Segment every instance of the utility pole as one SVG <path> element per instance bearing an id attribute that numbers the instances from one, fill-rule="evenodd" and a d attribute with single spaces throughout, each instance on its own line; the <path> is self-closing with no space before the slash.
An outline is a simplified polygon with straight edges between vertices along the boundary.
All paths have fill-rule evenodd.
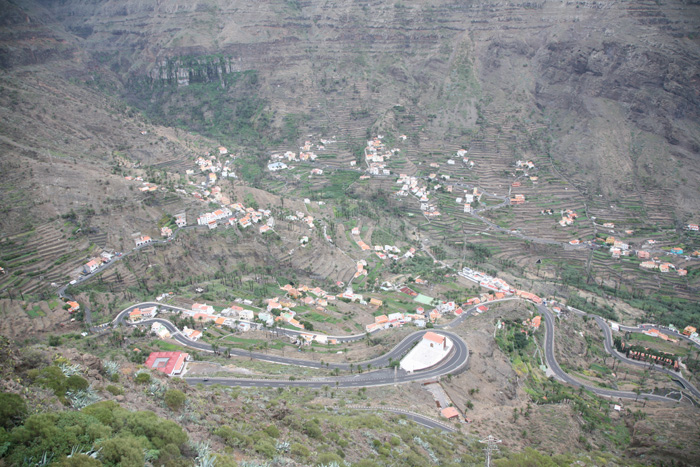
<path id="1" fill-rule="evenodd" d="M 491 454 L 500 451 L 497 445 L 503 441 L 499 439 L 496 439 L 493 435 L 489 435 L 486 440 L 480 440 L 479 442 L 487 444 L 484 450 L 486 454 L 486 467 L 490 467 Z"/>

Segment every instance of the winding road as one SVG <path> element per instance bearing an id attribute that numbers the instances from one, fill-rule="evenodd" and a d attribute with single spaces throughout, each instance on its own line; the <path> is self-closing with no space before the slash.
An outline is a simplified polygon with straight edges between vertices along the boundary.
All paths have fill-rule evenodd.
<path id="1" fill-rule="evenodd" d="M 312 368 L 338 369 L 345 372 L 361 366 L 367 369 L 373 367 L 379 369 L 349 376 L 320 377 L 309 380 L 230 378 L 185 378 L 191 384 L 217 384 L 247 387 L 303 387 L 320 388 L 324 386 L 332 386 L 346 388 L 379 386 L 434 379 L 463 371 L 467 366 L 469 354 L 468 346 L 461 337 L 447 330 L 457 326 L 474 313 L 475 305 L 449 323 L 436 327 L 433 331 L 448 337 L 455 343 L 454 348 L 444 360 L 433 367 L 412 373 L 399 369 L 386 368 L 391 362 L 400 360 L 405 354 L 428 330 L 417 331 L 408 336 L 387 353 L 371 360 L 354 363 L 332 363 L 265 354 L 238 349 L 231 349 L 230 354 L 273 363 Z M 662 395 L 630 392 L 597 387 L 581 381 L 566 373 L 557 362 L 554 352 L 555 319 L 553 313 L 544 305 L 538 305 L 538 309 L 545 321 L 545 361 L 557 379 L 573 386 L 580 387 L 598 395 L 612 398 L 639 399 L 668 402 L 679 402 L 675 398 Z M 627 358 L 614 349 L 611 329 L 603 318 L 569 307 L 572 312 L 582 316 L 591 316 L 600 327 L 604 337 L 605 350 L 615 358 L 629 365 L 667 373 L 690 394 L 700 400 L 700 392 L 678 372 L 656 365 Z M 124 320 L 130 311 L 138 307 L 156 306 L 168 311 L 186 311 L 185 309 L 153 302 L 144 302 L 127 307 L 116 317 L 112 324 L 147 325 L 157 322 L 161 323 L 171 332 L 172 338 L 185 346 L 202 351 L 213 352 L 212 346 L 206 343 L 193 341 L 184 336 L 170 321 L 159 317 L 130 324 Z M 352 342 L 366 338 L 365 334 L 344 336 L 328 336 L 343 342 Z M 276 332 L 289 336 L 309 333 L 279 328 Z M 624 326 L 624 332 L 642 332 L 651 325 L 643 325 L 636 328 Z M 498 301 L 521 300 L 514 297 Z"/>

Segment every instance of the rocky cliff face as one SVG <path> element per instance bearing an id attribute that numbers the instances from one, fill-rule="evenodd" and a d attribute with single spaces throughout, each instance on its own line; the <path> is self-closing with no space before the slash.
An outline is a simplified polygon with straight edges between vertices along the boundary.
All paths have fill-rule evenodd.
<path id="1" fill-rule="evenodd" d="M 366 131 L 393 130 L 409 133 L 418 146 L 425 141 L 461 141 L 484 125 L 517 121 L 522 129 L 544 121 L 550 136 L 548 149 L 564 171 L 589 192 L 614 198 L 634 192 L 643 200 L 669 195 L 682 212 L 688 212 L 700 195 L 691 188 L 700 176 L 698 169 L 700 89 L 699 3 L 682 1 L 641 1 L 619 2 L 559 1 L 508 3 L 489 0 L 462 2 L 442 0 L 389 2 L 293 1 L 136 1 L 26 0 L 17 6 L 9 4 L 1 19 L 6 24 L 0 62 L 6 69 L 57 59 L 73 60 L 71 73 L 91 72 L 123 84 L 119 92 L 129 98 L 129 80 L 145 78 L 183 88 L 194 82 L 220 83 L 225 89 L 227 74 L 254 69 L 261 80 L 254 87 L 255 98 L 266 104 L 255 115 L 268 115 L 272 128 L 281 126 L 286 114 L 305 114 L 308 129 L 346 133 L 349 138 L 364 138 Z M 399 117 L 391 110 L 398 106 L 405 110 Z M 533 136 L 523 129 L 522 138 Z"/>

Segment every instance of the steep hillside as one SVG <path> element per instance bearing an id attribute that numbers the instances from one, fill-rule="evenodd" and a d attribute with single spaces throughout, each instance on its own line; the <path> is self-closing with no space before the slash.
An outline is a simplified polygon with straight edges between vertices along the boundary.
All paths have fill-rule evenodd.
<path id="1" fill-rule="evenodd" d="M 575 184 L 589 201 L 641 207 L 643 215 L 664 224 L 696 216 L 698 168 L 700 89 L 697 5 L 685 2 L 529 2 L 525 3 L 424 1 L 354 3 L 305 1 L 235 2 L 95 2 L 46 0 L 4 4 L 1 64 L 9 73 L 3 93 L 10 104 L 27 100 L 13 78 L 28 76 L 29 83 L 43 75 L 71 99 L 106 107 L 99 94 L 109 93 L 144 111 L 154 122 L 189 129 L 229 142 L 267 149 L 311 131 L 338 134 L 352 143 L 377 130 L 405 132 L 418 151 L 431 151 L 451 142 L 462 144 L 482 137 L 490 126 L 513 136 L 512 157 L 531 152 L 551 155 L 561 172 Z M 129 139 L 117 125 L 60 122 L 53 144 L 73 154 L 95 143 L 67 146 L 66 139 L 93 131 L 101 146 L 116 147 Z M 2 134 L 14 144 L 28 144 L 27 127 L 45 131 L 46 120 L 65 104 L 48 100 L 35 114 L 17 105 Z M 67 110 L 69 115 L 81 115 L 80 107 Z M 36 84 L 33 91 L 52 93 Z"/>

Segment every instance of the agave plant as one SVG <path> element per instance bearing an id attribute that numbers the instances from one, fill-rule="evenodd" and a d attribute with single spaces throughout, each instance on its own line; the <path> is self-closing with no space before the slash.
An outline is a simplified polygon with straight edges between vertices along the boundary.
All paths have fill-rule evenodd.
<path id="1" fill-rule="evenodd" d="M 276 448 L 278 452 L 289 452 L 291 446 L 289 442 L 285 441 L 278 441 L 276 444 Z"/>
<path id="2" fill-rule="evenodd" d="M 241 467 L 270 467 L 270 462 L 264 461 L 260 461 L 244 460 L 238 465 Z"/>
<path id="3" fill-rule="evenodd" d="M 28 458 L 30 459 L 25 458 L 23 464 L 24 465 L 38 467 L 48 466 L 52 462 L 54 455 L 48 452 L 44 452 L 41 458 L 35 461 L 33 457 Z"/>
<path id="4" fill-rule="evenodd" d="M 195 463 L 196 467 L 214 467 L 216 463 L 216 459 L 214 455 L 210 454 L 206 454 L 205 456 L 200 456 L 195 459 Z"/>
<path id="5" fill-rule="evenodd" d="M 97 402 L 102 399 L 91 386 L 85 389 L 80 389 L 73 391 L 69 391 L 66 393 L 66 397 L 74 409 L 79 410 L 87 406 Z"/>
<path id="6" fill-rule="evenodd" d="M 106 361 L 102 363 L 105 372 L 110 378 L 114 376 L 114 375 L 118 375 L 121 369 L 121 365 L 119 362 L 113 361 Z"/>
<path id="7" fill-rule="evenodd" d="M 102 449 L 101 447 L 95 451 L 95 449 L 83 450 L 82 446 L 78 445 L 74 445 L 71 449 L 71 453 L 66 458 L 71 458 L 77 455 L 84 455 L 96 459 Z"/>
<path id="8" fill-rule="evenodd" d="M 74 364 L 60 363 L 58 366 L 61 370 L 65 376 L 69 377 L 75 375 L 80 375 L 81 373 L 81 369 L 80 365 L 76 364 Z"/>

